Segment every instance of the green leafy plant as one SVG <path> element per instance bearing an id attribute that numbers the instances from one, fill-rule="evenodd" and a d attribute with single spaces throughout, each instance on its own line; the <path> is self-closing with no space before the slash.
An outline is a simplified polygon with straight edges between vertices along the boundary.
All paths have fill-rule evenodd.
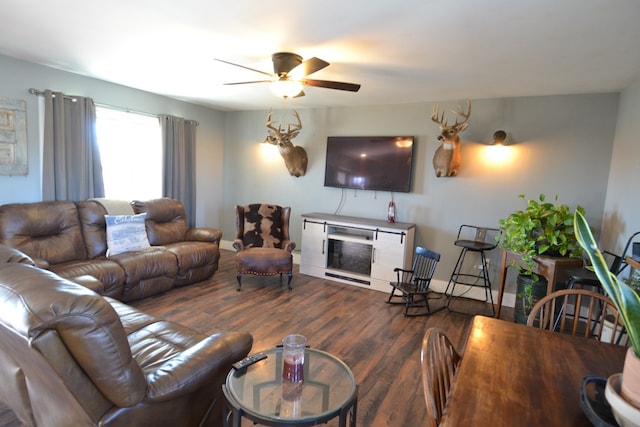
<path id="1" fill-rule="evenodd" d="M 522 292 L 517 293 L 517 297 L 522 299 L 524 311 L 524 315 L 529 316 L 528 315 L 535 304 L 533 300 L 534 295 L 533 292 L 533 282 L 528 282 L 523 288 Z"/>
<path id="2" fill-rule="evenodd" d="M 545 194 L 540 194 L 538 200 L 532 199 L 526 200 L 525 195 L 520 193 L 519 197 L 526 203 L 525 209 L 516 211 L 505 218 L 499 220 L 500 228 L 503 232 L 500 244 L 503 248 L 521 254 L 523 263 L 528 267 L 524 268 L 519 267 L 519 274 L 531 275 L 534 280 L 539 280 L 534 272 L 535 268 L 534 258 L 540 255 L 555 256 L 578 257 L 582 255 L 582 250 L 576 239 L 573 227 L 573 213 L 567 204 L 557 204 L 558 196 L 556 195 L 553 203 L 547 201 Z M 576 210 L 584 214 L 584 207 L 578 206 Z"/>
<path id="3" fill-rule="evenodd" d="M 617 276 L 610 272 L 605 259 L 602 253 L 598 248 L 587 222 L 582 212 L 576 211 L 574 215 L 574 228 L 576 237 L 580 245 L 588 255 L 594 270 L 605 291 L 612 300 L 619 312 L 636 355 L 640 357 L 640 298 L 637 292 L 633 290 L 630 286 L 618 280 Z"/>
<path id="4" fill-rule="evenodd" d="M 552 202 L 548 201 L 544 194 L 540 194 L 538 199 L 526 199 L 524 194 L 518 195 L 525 203 L 525 208 L 514 212 L 507 217 L 498 221 L 502 232 L 500 246 L 507 250 L 520 254 L 523 266 L 517 265 L 519 275 L 530 277 L 531 281 L 523 281 L 524 287 L 517 286 L 517 296 L 522 303 L 523 316 L 527 315 L 539 297 L 534 297 L 533 284 L 541 279 L 535 273 L 536 268 L 535 257 L 542 255 L 556 257 L 581 257 L 582 249 L 578 243 L 573 228 L 573 213 L 567 204 L 559 204 L 557 194 Z M 584 213 L 584 208 L 578 205 L 577 210 Z"/>

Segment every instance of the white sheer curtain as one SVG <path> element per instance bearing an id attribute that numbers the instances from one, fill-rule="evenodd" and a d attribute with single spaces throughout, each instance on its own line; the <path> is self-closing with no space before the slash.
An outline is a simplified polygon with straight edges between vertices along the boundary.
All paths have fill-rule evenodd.
<path id="1" fill-rule="evenodd" d="M 45 106 L 42 177 L 43 182 L 43 200 L 64 200 L 77 201 L 95 197 L 104 197 L 104 189 L 101 164 L 95 129 L 96 114 L 93 99 L 75 96 L 67 96 L 62 93 L 46 90 L 44 94 Z"/>
<path id="2" fill-rule="evenodd" d="M 195 121 L 167 115 L 160 115 L 160 121 L 163 145 L 164 162 L 163 169 L 163 193 L 165 197 L 170 197 L 181 201 L 185 207 L 188 225 L 195 226 L 195 144 L 196 137 L 197 122 Z"/>

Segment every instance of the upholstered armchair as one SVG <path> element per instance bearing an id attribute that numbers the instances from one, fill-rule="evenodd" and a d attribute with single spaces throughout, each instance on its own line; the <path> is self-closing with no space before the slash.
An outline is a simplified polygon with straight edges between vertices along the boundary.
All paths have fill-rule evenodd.
<path id="1" fill-rule="evenodd" d="M 288 289 L 291 290 L 292 271 L 293 263 L 291 253 L 296 246 L 295 242 L 290 240 L 289 231 L 289 219 L 292 208 L 269 204 L 252 204 L 244 206 L 236 205 L 236 238 L 232 245 L 236 249 L 237 288 L 239 292 L 242 284 L 241 280 L 243 274 L 264 275 L 278 275 L 282 278 L 283 273 L 288 276 Z"/>

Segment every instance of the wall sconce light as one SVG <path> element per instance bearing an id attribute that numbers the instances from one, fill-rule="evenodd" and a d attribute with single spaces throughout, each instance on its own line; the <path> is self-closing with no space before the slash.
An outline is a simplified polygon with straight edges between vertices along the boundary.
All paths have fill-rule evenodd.
<path id="1" fill-rule="evenodd" d="M 493 140 L 491 144 L 492 145 L 499 146 L 503 146 L 508 144 L 504 141 L 506 141 L 507 135 L 505 131 L 501 130 L 497 130 L 493 135 Z"/>
<path id="2" fill-rule="evenodd" d="M 508 147 L 507 134 L 504 130 L 496 130 L 493 135 L 493 141 L 490 142 L 484 151 L 484 158 L 488 165 L 496 166 L 508 164 L 512 162 L 516 153 L 512 148 Z"/>
<path id="3" fill-rule="evenodd" d="M 270 88 L 274 94 L 280 97 L 285 98 L 294 98 L 302 92 L 302 85 L 299 81 L 291 79 L 285 78 L 281 78 L 273 81 L 270 85 Z"/>

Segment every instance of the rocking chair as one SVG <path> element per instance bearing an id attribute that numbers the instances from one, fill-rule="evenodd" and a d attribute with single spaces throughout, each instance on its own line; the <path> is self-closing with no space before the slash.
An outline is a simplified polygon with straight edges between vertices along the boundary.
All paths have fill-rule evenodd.
<path id="1" fill-rule="evenodd" d="M 387 303 L 392 304 L 401 304 L 405 305 L 404 316 L 421 316 L 431 314 L 444 308 L 444 305 L 433 312 L 429 305 L 429 286 L 437 265 L 440 259 L 440 254 L 418 246 L 415 252 L 412 269 L 408 270 L 401 268 L 395 268 L 394 271 L 397 276 L 397 281 L 389 283 L 392 288 Z M 401 298 L 401 301 L 395 301 L 394 298 Z"/>

